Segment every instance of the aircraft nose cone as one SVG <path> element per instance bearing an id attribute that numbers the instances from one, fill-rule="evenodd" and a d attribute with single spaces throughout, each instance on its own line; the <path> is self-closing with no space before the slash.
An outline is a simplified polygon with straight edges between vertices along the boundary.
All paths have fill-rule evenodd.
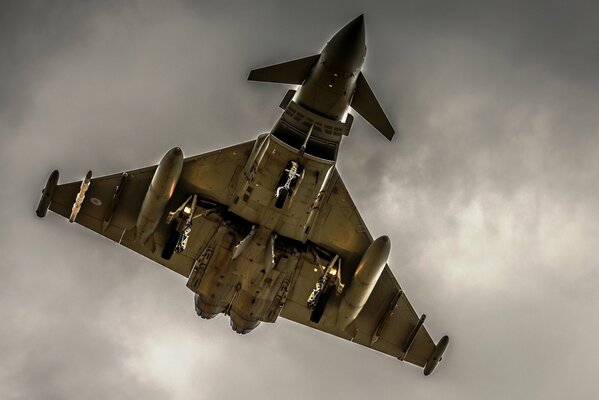
<path id="1" fill-rule="evenodd" d="M 334 35 L 327 45 L 327 54 L 332 62 L 341 66 L 347 66 L 353 69 L 358 62 L 360 64 L 365 54 L 365 33 L 364 16 L 362 14 L 350 22 Z"/>
<path id="2" fill-rule="evenodd" d="M 362 13 L 361 15 L 357 17 L 346 25 L 338 34 L 343 34 L 348 39 L 346 40 L 354 42 L 356 41 L 360 42 L 364 42 L 365 35 L 364 17 Z"/>
<path id="3" fill-rule="evenodd" d="M 365 30 L 364 25 L 364 15 L 362 14 L 351 21 L 339 31 L 337 35 L 344 34 L 355 39 L 359 39 L 360 37 L 364 37 Z"/>
<path id="4" fill-rule="evenodd" d="M 365 33 L 364 18 L 362 14 L 350 22 L 334 35 L 329 44 L 339 48 L 344 48 L 348 50 L 354 47 L 361 47 L 365 45 Z"/>

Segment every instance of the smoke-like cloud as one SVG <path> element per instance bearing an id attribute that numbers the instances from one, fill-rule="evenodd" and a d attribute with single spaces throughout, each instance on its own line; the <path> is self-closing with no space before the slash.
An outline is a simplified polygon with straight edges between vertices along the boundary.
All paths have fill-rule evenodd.
<path id="1" fill-rule="evenodd" d="M 599 98 L 598 7 L 594 2 L 505 2 L 492 4 L 470 1 L 447 3 L 380 2 L 365 9 L 360 2 L 266 2 L 259 5 L 241 2 L 35 2 L 4 2 L 0 7 L 0 192 L 2 222 L 0 280 L 0 397 L 9 399 L 122 398 L 322 398 L 428 398 L 552 399 L 597 397 L 597 288 L 598 199 Z M 40 221 L 32 213 L 48 173 L 58 167 L 63 182 L 79 179 L 90 168 L 97 176 L 154 164 L 168 148 L 180 145 L 188 156 L 248 140 L 270 129 L 278 115 L 277 106 L 287 88 L 245 81 L 249 69 L 316 53 L 337 29 L 363 11 L 366 19 L 368 50 L 365 74 L 400 134 L 390 144 L 357 116 L 352 134 L 342 144 L 339 169 L 372 233 L 393 238 L 391 266 L 418 312 L 428 313 L 427 327 L 436 339 L 447 332 L 453 338 L 444 360 L 433 376 L 424 379 L 420 370 L 369 350 L 281 319 L 243 337 L 232 333 L 224 316 L 208 322 L 197 318 L 183 278 L 52 214 Z"/>

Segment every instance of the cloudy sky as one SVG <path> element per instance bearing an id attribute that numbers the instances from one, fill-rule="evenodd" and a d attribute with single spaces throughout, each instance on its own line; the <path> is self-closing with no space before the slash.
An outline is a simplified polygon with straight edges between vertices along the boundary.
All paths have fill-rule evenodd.
<path id="1" fill-rule="evenodd" d="M 0 235 L 0 399 L 93 399 L 283 398 L 530 399 L 599 398 L 599 255 L 599 154 L 599 7 L 596 2 L 509 1 L 493 2 L 472 1 L 448 2 L 389 1 L 385 2 L 262 2 L 196 1 L 1 2 L 0 12 L 0 215 L 3 226 Z M 447 333 L 453 338 L 444 360 L 432 376 L 425 378 L 419 368 L 284 320 L 261 326 L 247 337 L 233 333 L 225 316 L 206 322 L 195 316 L 192 296 L 181 277 L 51 213 L 42 221 L 33 213 L 49 171 L 59 168 L 62 182 L 80 179 L 89 168 L 98 176 L 156 163 L 168 148 L 180 145 L 189 156 L 252 139 L 271 128 L 281 111 L 277 107 L 287 87 L 245 81 L 250 68 L 318 53 L 334 32 L 360 13 L 365 13 L 368 47 L 365 74 L 399 133 L 390 144 L 359 118 L 342 146 L 339 169 L 373 235 L 389 234 L 393 243 L 390 265 L 419 313 L 427 313 L 427 327 L 436 339 Z"/>

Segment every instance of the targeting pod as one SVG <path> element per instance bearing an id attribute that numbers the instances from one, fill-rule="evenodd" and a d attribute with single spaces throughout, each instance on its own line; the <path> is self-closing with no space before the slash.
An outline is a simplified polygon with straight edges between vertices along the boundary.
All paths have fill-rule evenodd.
<path id="1" fill-rule="evenodd" d="M 437 365 L 442 359 L 443 354 L 448 346 L 449 341 L 449 337 L 446 335 L 440 339 L 428 360 L 426 365 L 424 369 L 424 375 L 427 376 L 431 374 Z"/>
<path id="2" fill-rule="evenodd" d="M 161 220 L 166 206 L 173 194 L 183 168 L 183 155 L 182 151 L 179 147 L 175 147 L 167 152 L 157 167 L 142 204 L 136 224 L 136 229 L 135 240 L 139 243 L 145 243 L 155 231 Z"/>
<path id="3" fill-rule="evenodd" d="M 38 204 L 36 211 L 36 215 L 41 218 L 45 217 L 46 214 L 52 200 L 53 195 L 58 182 L 59 176 L 58 170 L 54 170 L 50 175 L 44 188 L 42 191 L 42 195 Z"/>
<path id="4" fill-rule="evenodd" d="M 340 305 L 337 320 L 337 327 L 343 330 L 353 322 L 365 305 L 377 282 L 387 262 L 389 256 L 391 243 L 388 236 L 381 236 L 374 241 L 367 249 L 357 267 L 350 285 L 346 290 Z"/>

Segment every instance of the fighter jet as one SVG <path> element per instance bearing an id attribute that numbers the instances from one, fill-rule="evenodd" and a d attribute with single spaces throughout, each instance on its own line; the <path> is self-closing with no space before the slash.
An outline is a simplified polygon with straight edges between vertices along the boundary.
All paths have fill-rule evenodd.
<path id="1" fill-rule="evenodd" d="M 43 191 L 36 213 L 43 218 L 48 209 L 104 236 L 180 274 L 187 279 L 187 286 L 195 295 L 195 310 L 200 317 L 210 319 L 221 313 L 229 316 L 232 329 L 239 334 L 249 333 L 262 322 L 271 323 L 282 317 L 379 351 L 423 368 L 426 376 L 434 370 L 448 345 L 447 335 L 435 343 L 424 326 L 425 316 L 417 314 L 387 264 L 391 243 L 388 236 L 372 238 L 335 166 L 342 137 L 349 134 L 353 120 L 350 108 L 362 116 L 389 141 L 395 132 L 361 71 L 366 52 L 364 18 L 359 16 L 336 33 L 319 54 L 250 71 L 249 80 L 297 85 L 284 96 L 280 106 L 284 111 L 269 132 L 261 134 L 254 140 L 216 151 L 186 158 L 178 147 L 169 150 L 158 165 L 96 178 L 89 171 L 82 181 L 58 185 L 59 171 L 52 172 Z"/>

